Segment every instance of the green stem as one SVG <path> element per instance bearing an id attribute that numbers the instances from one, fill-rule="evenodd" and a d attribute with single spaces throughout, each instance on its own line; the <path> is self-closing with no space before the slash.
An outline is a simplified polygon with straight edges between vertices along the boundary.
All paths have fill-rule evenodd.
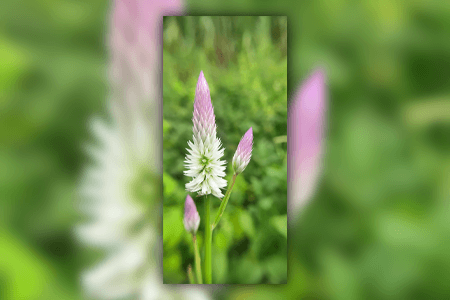
<path id="1" fill-rule="evenodd" d="M 193 235 L 193 239 L 195 255 L 195 263 L 197 279 L 197 283 L 201 284 L 203 283 L 202 276 L 201 266 L 200 257 L 198 249 L 197 238 L 196 240 L 196 235 Z"/>
<path id="2" fill-rule="evenodd" d="M 213 229 L 215 228 L 220 220 L 225 209 L 232 190 L 237 176 L 237 174 L 234 174 L 233 177 L 232 182 L 230 187 L 227 191 L 224 198 L 223 199 L 220 206 L 212 228 Z"/>
<path id="3" fill-rule="evenodd" d="M 211 202 L 210 197 L 206 196 L 205 197 L 205 227 L 206 225 L 205 234 L 205 281 L 208 285 L 212 283 L 212 239 L 211 216 Z"/>
<path id="4" fill-rule="evenodd" d="M 195 282 L 194 277 L 192 272 L 192 268 L 191 265 L 189 265 L 187 271 L 190 284 L 194 284 Z"/>

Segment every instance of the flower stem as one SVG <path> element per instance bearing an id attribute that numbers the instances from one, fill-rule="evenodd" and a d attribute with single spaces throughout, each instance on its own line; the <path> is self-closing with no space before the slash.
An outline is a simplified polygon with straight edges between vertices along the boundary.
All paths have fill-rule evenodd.
<path id="1" fill-rule="evenodd" d="M 205 227 L 206 225 L 205 234 L 205 283 L 210 284 L 212 283 L 212 239 L 211 216 L 211 199 L 207 196 L 205 196 Z"/>
<path id="2" fill-rule="evenodd" d="M 197 278 L 197 282 L 198 284 L 202 284 L 203 283 L 202 276 L 201 266 L 200 257 L 198 249 L 197 238 L 196 240 L 196 235 L 193 235 L 193 239 L 195 255 L 195 265 Z"/>
<path id="3" fill-rule="evenodd" d="M 213 229 L 215 228 L 220 220 L 225 209 L 232 190 L 237 176 L 237 174 L 234 174 L 233 177 L 232 182 L 230 187 L 227 191 L 224 198 L 223 199 L 220 206 L 212 228 Z"/>
<path id="4" fill-rule="evenodd" d="M 194 277 L 192 272 L 192 268 L 191 265 L 189 265 L 187 271 L 188 276 L 190 284 L 194 284 L 195 282 Z"/>

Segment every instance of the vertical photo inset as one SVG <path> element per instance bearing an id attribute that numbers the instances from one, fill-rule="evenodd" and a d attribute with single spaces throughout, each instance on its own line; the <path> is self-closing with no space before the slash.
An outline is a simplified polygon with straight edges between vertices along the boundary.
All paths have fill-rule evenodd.
<path id="1" fill-rule="evenodd" d="M 282 284 L 287 282 L 287 18 L 283 16 L 179 16 L 163 18 L 163 252 L 163 275 L 165 284 Z"/>

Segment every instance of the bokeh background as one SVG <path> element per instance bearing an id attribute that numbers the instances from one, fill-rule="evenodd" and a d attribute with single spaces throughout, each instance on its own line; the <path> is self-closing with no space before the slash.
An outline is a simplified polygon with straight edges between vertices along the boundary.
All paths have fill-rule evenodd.
<path id="1" fill-rule="evenodd" d="M 218 226 L 213 233 L 212 265 L 213 283 L 245 284 L 268 283 L 286 283 L 287 275 L 287 113 L 287 17 L 198 17 L 164 17 L 163 48 L 163 124 L 164 212 L 163 217 L 164 283 L 188 283 L 186 271 L 189 264 L 194 265 L 194 254 L 191 235 L 183 227 L 184 204 L 186 196 L 185 184 L 191 180 L 183 174 L 188 141 L 192 139 L 192 121 L 194 97 L 199 74 L 202 69 L 209 85 L 216 118 L 217 132 L 225 150 L 227 181 L 231 181 L 233 173 L 231 163 L 239 141 L 249 128 L 253 126 L 254 146 L 252 159 L 245 171 L 238 176 L 225 212 Z M 204 255 L 204 197 L 198 198 L 196 193 L 191 193 L 201 217 L 200 228 L 197 234 L 200 252 Z M 213 220 L 221 202 L 213 196 L 212 205 Z"/>
<path id="2" fill-rule="evenodd" d="M 78 252 L 72 231 L 73 225 L 77 219 L 75 191 L 80 172 L 87 158 L 83 150 L 83 144 L 89 140 L 87 119 L 94 114 L 104 114 L 107 90 L 106 85 L 106 66 L 105 31 L 109 5 L 107 1 L 25 1 L 0 1 L 0 299 L 79 299 L 80 291 L 78 280 L 81 267 Z"/>
<path id="3" fill-rule="evenodd" d="M 434 0 L 348 1 L 234 1 L 188 1 L 186 13 L 205 15 L 287 15 L 289 47 L 288 95 L 292 94 L 299 82 L 320 62 L 328 71 L 330 102 L 325 170 L 317 194 L 302 214 L 300 221 L 289 229 L 288 284 L 284 286 L 250 286 L 226 287 L 220 299 L 448 299 L 450 295 L 450 222 L 449 191 L 450 175 L 450 65 L 450 5 L 445 1 Z M 0 6 L 0 299 L 79 299 L 78 254 L 71 231 L 74 219 L 74 191 L 85 157 L 80 145 L 89 137 L 86 122 L 90 115 L 105 113 L 106 89 L 104 37 L 109 3 L 105 1 L 17 1 L 3 0 Z"/>

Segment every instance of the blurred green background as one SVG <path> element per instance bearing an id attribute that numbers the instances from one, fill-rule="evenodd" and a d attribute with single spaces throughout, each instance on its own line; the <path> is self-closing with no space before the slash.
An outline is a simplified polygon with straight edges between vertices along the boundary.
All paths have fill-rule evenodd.
<path id="1" fill-rule="evenodd" d="M 188 283 L 186 271 L 189 264 L 194 264 L 194 255 L 191 235 L 186 232 L 182 222 L 186 195 L 185 184 L 192 179 L 183 175 L 187 144 L 192 138 L 192 121 L 194 97 L 199 74 L 202 69 L 209 85 L 216 118 L 217 134 L 226 150 L 223 159 L 227 161 L 227 182 L 231 180 L 233 174 L 231 161 L 240 139 L 249 128 L 253 126 L 254 140 L 253 156 L 247 168 L 237 179 L 225 213 L 213 234 L 213 283 L 247 284 L 266 283 L 285 283 L 287 276 L 287 156 L 286 152 L 287 116 L 287 17 L 211 17 L 164 17 L 163 72 L 164 121 L 163 125 L 164 199 L 163 231 L 164 249 L 164 283 Z M 197 198 L 195 193 L 191 193 L 202 220 L 197 234 L 200 248 L 203 254 L 204 226 L 204 198 Z M 213 197 L 212 204 L 214 218 L 221 201 Z"/>
<path id="2" fill-rule="evenodd" d="M 71 231 L 76 219 L 75 190 L 79 173 L 86 159 L 81 145 L 89 139 L 87 120 L 94 114 L 103 114 L 106 95 L 106 50 L 104 46 L 105 30 L 109 3 L 105 1 L 66 1 L 52 0 L 46 1 L 25 0 L 21 1 L 0 1 L 0 299 L 79 299 L 78 275 L 79 269 L 77 248 Z"/>
<path id="3" fill-rule="evenodd" d="M 288 95 L 292 94 L 299 83 L 319 63 L 325 65 L 329 75 L 330 102 L 325 172 L 317 193 L 298 224 L 289 229 L 288 286 L 229 287 L 223 291 L 226 299 L 450 299 L 450 209 L 449 205 L 450 167 L 450 6 L 445 0 L 342 1 L 263 1 L 211 0 L 187 2 L 187 13 L 205 15 L 287 15 L 289 47 Z M 91 114 L 103 114 L 106 99 L 105 52 L 104 44 L 108 1 L 2 0 L 0 7 L 0 299 L 77 299 L 79 294 L 78 279 L 78 252 L 71 234 L 74 219 L 73 190 L 85 159 L 80 145 L 89 138 L 86 121 Z M 217 80 L 204 68 L 205 73 L 212 89 L 217 88 Z M 219 95 L 217 89 L 213 105 L 218 105 Z M 240 132 L 226 129 L 227 136 L 235 132 L 238 137 Z M 249 168 L 241 177 L 248 180 Z M 265 58 L 256 64 L 268 62 Z"/>

